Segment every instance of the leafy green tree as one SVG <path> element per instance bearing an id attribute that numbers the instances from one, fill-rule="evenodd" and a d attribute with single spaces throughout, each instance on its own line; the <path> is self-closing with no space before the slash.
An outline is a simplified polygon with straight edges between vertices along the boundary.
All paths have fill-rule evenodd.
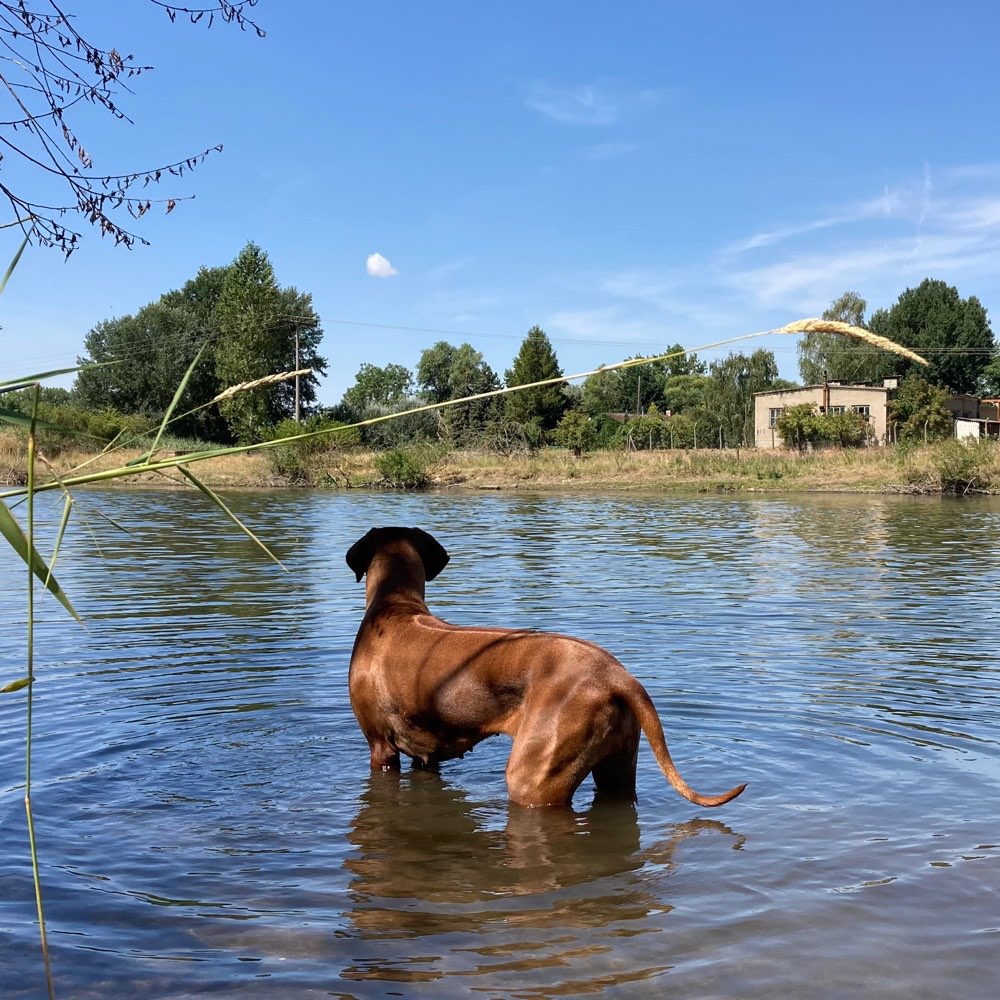
<path id="1" fill-rule="evenodd" d="M 359 419 L 372 406 L 390 407 L 412 396 L 413 380 L 410 370 L 401 365 L 392 363 L 382 367 L 369 363 L 363 363 L 360 367 L 355 379 L 355 383 L 344 393 L 343 403 L 352 413 L 355 419 Z"/>
<path id="2" fill-rule="evenodd" d="M 293 289 L 279 289 L 267 253 L 254 243 L 248 243 L 227 270 L 214 311 L 216 329 L 215 368 L 219 382 L 223 387 L 250 382 L 275 373 L 292 370 L 294 362 L 294 342 L 296 331 L 300 336 L 300 366 L 323 372 L 326 362 L 314 353 L 322 333 L 308 297 Z M 290 399 L 294 387 L 272 385 L 234 395 L 219 405 L 234 437 L 240 441 L 264 440 L 281 420 L 293 414 Z M 300 387 L 307 399 L 314 398 L 315 375 L 300 378 Z M 304 333 L 306 346 L 301 350 Z"/>
<path id="3" fill-rule="evenodd" d="M 714 419 L 716 428 L 721 426 L 723 444 L 727 447 L 747 446 L 753 439 L 753 394 L 772 387 L 779 376 L 774 354 L 770 351 L 758 349 L 751 354 L 731 353 L 725 358 L 710 364 L 708 381 L 705 388 L 703 409 Z"/>
<path id="4" fill-rule="evenodd" d="M 664 402 L 667 409 L 673 414 L 695 410 L 703 404 L 708 379 L 704 374 L 691 373 L 671 375 L 667 378 L 664 388 Z"/>
<path id="5" fill-rule="evenodd" d="M 885 352 L 836 334 L 824 333 L 810 333 L 803 335 L 798 344 L 799 370 L 803 382 L 808 385 L 822 384 L 825 378 L 846 383 L 872 381 L 883 376 L 877 374 L 885 359 Z M 832 302 L 822 315 L 824 319 L 848 323 L 865 329 L 867 301 L 854 291 L 847 291 Z"/>
<path id="6" fill-rule="evenodd" d="M 417 382 L 423 397 L 432 402 L 441 402 L 489 392 L 501 388 L 499 378 L 480 352 L 466 342 L 456 347 L 444 341 L 439 342 L 422 352 L 417 368 Z M 440 412 L 440 432 L 456 445 L 466 446 L 478 443 L 486 432 L 487 425 L 495 418 L 501 405 L 497 400 L 487 399 L 449 408 Z"/>
<path id="7" fill-rule="evenodd" d="M 822 439 L 838 445 L 843 448 L 852 447 L 857 447 L 865 443 L 869 432 L 869 424 L 861 414 L 849 411 L 838 413 L 829 413 L 820 415 L 820 427 Z"/>
<path id="8" fill-rule="evenodd" d="M 1000 396 L 1000 354 L 996 354 L 984 369 L 981 375 L 980 386 L 980 392 L 984 395 L 995 397 Z"/>
<path id="9" fill-rule="evenodd" d="M 677 409 L 678 400 L 683 396 L 686 403 L 690 402 L 694 385 L 700 385 L 707 367 L 694 353 L 685 353 L 678 343 L 664 351 L 678 356 L 624 369 L 601 371 L 587 378 L 583 384 L 581 404 L 585 411 L 593 417 L 608 413 L 645 413 L 651 404 L 660 409 Z"/>
<path id="10" fill-rule="evenodd" d="M 604 370 L 590 376 L 584 380 L 581 391 L 580 406 L 587 415 L 594 418 L 610 413 L 623 412 L 621 405 L 622 394 L 621 385 L 621 375 L 619 370 Z"/>
<path id="11" fill-rule="evenodd" d="M 621 427 L 620 438 L 623 444 L 629 449 L 642 450 L 661 448 L 669 444 L 669 429 L 662 415 L 652 403 L 642 416 L 627 420 Z"/>
<path id="12" fill-rule="evenodd" d="M 571 450 L 575 457 L 579 457 L 585 452 L 593 450 L 597 441 L 597 433 L 592 421 L 585 413 L 578 409 L 574 409 L 566 412 L 556 427 L 553 436 L 556 444 Z"/>
<path id="13" fill-rule="evenodd" d="M 253 365 L 246 369 L 234 364 L 233 346 L 245 332 L 242 328 L 224 331 L 219 311 L 224 289 L 234 266 L 200 269 L 196 277 L 130 316 L 105 321 L 92 328 L 85 340 L 86 355 L 78 362 L 116 362 L 108 367 L 86 369 L 78 375 L 74 390 L 82 405 L 95 409 L 111 408 L 126 414 L 141 414 L 154 423 L 162 417 L 183 375 L 200 350 L 201 355 L 177 407 L 172 432 L 211 441 L 231 441 L 234 437 L 218 406 L 210 403 L 224 387 L 294 367 L 296 335 L 299 341 L 300 365 L 322 374 L 326 363 L 316 352 L 323 332 L 309 296 L 293 288 L 273 288 L 273 309 L 268 312 L 271 355 L 253 356 Z M 256 391 L 269 408 L 273 424 L 294 414 L 294 380 Z M 308 412 L 315 399 L 316 375 L 299 378 L 300 402 Z"/>
<path id="14" fill-rule="evenodd" d="M 886 355 L 881 368 L 882 376 L 896 374 L 904 377 L 917 371 L 930 382 L 955 393 L 976 393 L 982 376 L 989 366 L 997 348 L 985 308 L 976 297 L 961 298 L 956 288 L 938 280 L 925 279 L 917 288 L 906 290 L 889 310 L 879 310 L 871 318 L 871 330 L 925 355 L 930 364 L 930 368 L 922 368 L 895 355 Z"/>
<path id="15" fill-rule="evenodd" d="M 457 349 L 454 345 L 442 340 L 422 352 L 417 366 L 416 381 L 422 396 L 432 403 L 445 402 L 453 397 L 452 368 Z M 462 346 L 473 350 L 468 344 Z"/>
<path id="16" fill-rule="evenodd" d="M 948 397 L 947 391 L 919 375 L 910 375 L 901 382 L 896 397 L 889 405 L 889 419 L 895 430 L 895 437 L 899 440 L 924 441 L 937 440 L 951 436 L 955 420 L 944 405 Z"/>
<path id="17" fill-rule="evenodd" d="M 509 418 L 521 424 L 536 423 L 543 432 L 556 426 L 566 408 L 567 400 L 560 384 L 552 384 L 509 394 L 506 398 L 506 410 Z M 562 375 L 555 353 L 547 336 L 538 326 L 530 328 L 510 369 L 505 374 L 507 387 L 523 385 L 558 377 Z"/>
<path id="18" fill-rule="evenodd" d="M 620 369 L 619 394 L 619 403 L 615 412 L 646 413 L 650 406 L 663 407 L 665 388 L 669 373 L 667 362 L 654 361 L 646 364 Z M 644 356 L 636 355 L 637 359 Z"/>
<path id="19" fill-rule="evenodd" d="M 137 314 L 98 323 L 85 338 L 86 356 L 77 359 L 79 364 L 113 362 L 106 367 L 85 368 L 78 374 L 74 387 L 75 397 L 81 405 L 92 410 L 111 409 L 124 414 L 140 414 L 154 422 L 162 418 L 172 399 L 182 376 L 195 357 L 204 340 L 204 335 L 193 316 L 183 308 L 156 302 L 143 307 Z M 189 383 L 176 411 L 180 415 L 207 400 L 196 395 L 200 383 L 196 377 Z M 189 417 L 185 422 L 174 425 L 171 430 L 177 433 L 197 434 L 200 423 Z"/>
<path id="20" fill-rule="evenodd" d="M 281 311 L 279 290 L 272 266 L 265 252 L 255 244 L 248 243 L 233 262 L 224 279 L 215 311 L 218 333 L 215 361 L 216 371 L 220 384 L 226 387 L 259 379 L 285 367 L 290 359 L 283 351 L 279 332 Z M 225 401 L 220 408 L 236 439 L 242 442 L 262 441 L 281 420 L 273 395 L 267 388 L 238 394 Z"/>
<path id="21" fill-rule="evenodd" d="M 682 345 L 675 343 L 666 349 L 665 354 L 675 355 L 666 359 L 663 363 L 665 374 L 668 378 L 680 376 L 688 376 L 705 375 L 708 369 L 707 365 L 699 359 L 695 352 L 685 352 Z"/>

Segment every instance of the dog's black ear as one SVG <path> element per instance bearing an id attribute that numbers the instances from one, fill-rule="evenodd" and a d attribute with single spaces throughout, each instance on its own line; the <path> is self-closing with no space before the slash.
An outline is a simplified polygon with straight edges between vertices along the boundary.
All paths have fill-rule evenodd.
<path id="1" fill-rule="evenodd" d="M 350 569 L 355 572 L 357 582 L 361 581 L 367 570 L 372 558 L 374 546 L 373 546 L 376 530 L 373 528 L 352 545 L 346 554 L 346 561 Z"/>
<path id="2" fill-rule="evenodd" d="M 449 561 L 450 556 L 441 544 L 429 533 L 419 528 L 410 529 L 411 537 L 424 564 L 425 570 L 425 579 L 430 582 L 445 568 Z"/>

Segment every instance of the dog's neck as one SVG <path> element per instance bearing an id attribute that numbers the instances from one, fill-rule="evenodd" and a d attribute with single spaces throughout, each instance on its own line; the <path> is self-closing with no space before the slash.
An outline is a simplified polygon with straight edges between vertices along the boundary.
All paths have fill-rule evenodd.
<path id="1" fill-rule="evenodd" d="M 425 596 L 425 569 L 419 556 L 383 551 L 375 555 L 368 567 L 366 577 L 366 605 L 368 610 L 390 605 L 419 605 L 419 610 L 426 611 Z"/>

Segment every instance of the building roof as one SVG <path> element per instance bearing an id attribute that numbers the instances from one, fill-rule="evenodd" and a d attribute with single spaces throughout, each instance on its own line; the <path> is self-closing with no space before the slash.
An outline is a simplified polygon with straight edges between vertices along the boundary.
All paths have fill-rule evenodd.
<path id="1" fill-rule="evenodd" d="M 830 382 L 825 384 L 821 383 L 780 389 L 769 389 L 756 392 L 752 396 L 776 395 L 788 393 L 804 392 L 810 390 L 822 390 L 826 389 L 833 390 L 870 391 L 888 393 L 889 389 L 885 386 L 861 385 L 838 382 Z"/>

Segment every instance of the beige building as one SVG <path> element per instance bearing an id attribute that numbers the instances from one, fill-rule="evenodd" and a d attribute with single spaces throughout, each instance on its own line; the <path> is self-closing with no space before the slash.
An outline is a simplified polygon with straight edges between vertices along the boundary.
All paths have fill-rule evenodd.
<path id="1" fill-rule="evenodd" d="M 843 385 L 838 382 L 784 390 L 754 393 L 755 415 L 755 443 L 757 448 L 768 449 L 783 447 L 783 442 L 774 425 L 785 408 L 805 403 L 813 403 L 818 411 L 834 413 L 852 411 L 864 415 L 870 424 L 872 443 L 885 444 L 887 432 L 887 404 L 889 391 L 887 387 Z"/>

